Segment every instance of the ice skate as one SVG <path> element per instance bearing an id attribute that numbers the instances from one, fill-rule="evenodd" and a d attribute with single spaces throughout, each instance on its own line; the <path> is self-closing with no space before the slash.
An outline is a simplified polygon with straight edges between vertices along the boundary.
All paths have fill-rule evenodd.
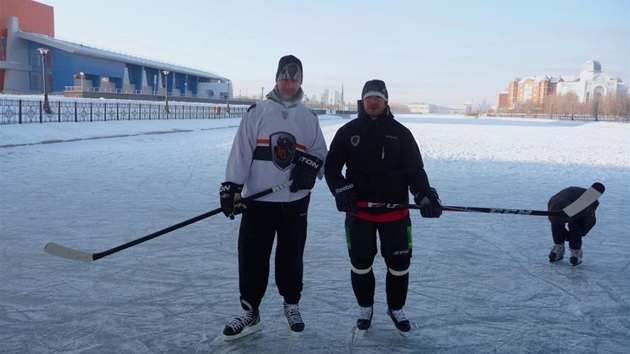
<path id="1" fill-rule="evenodd" d="M 284 313 L 287 319 L 290 329 L 294 332 L 301 332 L 305 329 L 305 325 L 302 319 L 298 304 L 290 304 L 284 303 Z"/>
<path id="2" fill-rule="evenodd" d="M 357 328 L 360 330 L 366 330 L 370 328 L 372 320 L 373 314 L 373 306 L 368 306 L 370 307 L 360 307 L 360 311 L 359 316 L 357 322 Z"/>
<path id="3" fill-rule="evenodd" d="M 582 262 L 582 251 L 581 249 L 577 250 L 570 249 L 571 254 L 570 259 L 570 263 L 575 267 L 580 265 Z"/>
<path id="4" fill-rule="evenodd" d="M 396 310 L 392 310 L 388 308 L 387 313 L 400 333 L 404 336 L 407 336 L 411 329 L 411 326 L 409 321 L 406 317 L 402 309 Z"/>
<path id="5" fill-rule="evenodd" d="M 240 316 L 236 317 L 229 323 L 225 327 L 223 331 L 225 341 L 229 341 L 234 340 L 253 333 L 259 330 L 260 326 L 260 317 L 258 309 L 252 310 L 243 310 Z"/>
<path id="6" fill-rule="evenodd" d="M 552 263 L 562 260 L 564 257 L 565 250 L 564 243 L 562 244 L 554 244 L 551 248 L 551 250 L 549 254 L 549 262 Z"/>

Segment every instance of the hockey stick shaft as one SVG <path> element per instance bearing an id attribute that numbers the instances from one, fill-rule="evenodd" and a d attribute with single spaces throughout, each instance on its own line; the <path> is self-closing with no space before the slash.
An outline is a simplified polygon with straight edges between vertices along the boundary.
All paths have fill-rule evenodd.
<path id="1" fill-rule="evenodd" d="M 537 215 L 541 216 L 558 215 L 566 215 L 561 211 L 547 211 L 537 210 L 519 209 L 497 208 L 480 207 L 456 206 L 442 205 L 443 211 L 466 212 L 493 213 L 523 215 Z M 420 205 L 410 204 L 377 203 L 371 202 L 358 202 L 358 207 L 371 208 L 404 209 L 421 209 Z"/>
<path id="2" fill-rule="evenodd" d="M 443 205 L 443 211 L 470 212 L 507 214 L 522 215 L 547 216 L 566 216 L 571 217 L 577 214 L 595 202 L 605 191 L 603 184 L 596 182 L 588 189 L 575 201 L 561 210 L 551 211 L 520 209 L 494 208 L 458 206 L 453 206 Z M 406 209 L 420 209 L 420 205 L 409 204 L 375 203 L 373 202 L 357 202 L 358 207 L 371 208 Z"/>
<path id="3" fill-rule="evenodd" d="M 96 253 L 91 253 L 67 247 L 54 242 L 48 243 L 44 249 L 47 253 L 64 258 L 78 261 L 89 262 L 94 261 L 142 243 L 197 222 L 222 212 L 222 208 L 218 208 L 205 213 L 173 225 L 145 236 L 139 238 L 104 251 Z M 251 201 L 269 194 L 282 190 L 291 186 L 292 182 L 291 180 L 252 195 L 244 199 L 244 201 Z"/>

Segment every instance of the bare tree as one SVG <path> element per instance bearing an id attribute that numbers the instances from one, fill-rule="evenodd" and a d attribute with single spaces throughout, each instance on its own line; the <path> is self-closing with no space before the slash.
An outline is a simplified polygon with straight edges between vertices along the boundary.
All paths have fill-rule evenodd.
<path id="1" fill-rule="evenodd" d="M 578 96 L 574 93 L 569 93 L 562 95 L 549 95 L 543 104 L 536 104 L 534 101 L 518 102 L 510 112 L 514 113 L 530 115 L 536 115 L 540 114 L 551 117 L 558 116 L 572 116 L 577 115 L 599 117 L 597 116 L 618 117 L 630 118 L 630 96 L 618 97 L 614 94 L 609 94 L 604 97 L 597 98 L 588 102 L 580 102 Z"/>

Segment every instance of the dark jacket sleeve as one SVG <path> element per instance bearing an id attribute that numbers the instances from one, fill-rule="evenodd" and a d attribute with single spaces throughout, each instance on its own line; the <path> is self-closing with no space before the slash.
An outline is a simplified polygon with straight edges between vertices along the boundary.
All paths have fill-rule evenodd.
<path id="1" fill-rule="evenodd" d="M 343 167 L 346 161 L 346 149 L 344 145 L 345 139 L 343 139 L 345 130 L 342 126 L 336 133 L 330 145 L 329 151 L 324 164 L 324 174 L 326 182 L 332 194 L 334 195 L 334 190 L 339 187 L 344 185 L 346 182 L 342 173 Z"/>
<path id="2" fill-rule="evenodd" d="M 430 186 L 429 180 L 425 170 L 421 153 L 418 145 L 410 130 L 405 129 L 406 132 L 405 137 L 405 146 L 407 146 L 403 158 L 405 162 L 406 168 L 407 183 L 409 186 L 410 191 L 413 196 L 419 195 L 422 197 L 428 193 Z"/>

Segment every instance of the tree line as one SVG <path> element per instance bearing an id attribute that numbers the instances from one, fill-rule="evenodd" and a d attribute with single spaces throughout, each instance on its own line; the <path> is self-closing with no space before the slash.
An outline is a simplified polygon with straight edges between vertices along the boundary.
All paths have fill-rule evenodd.
<path id="1" fill-rule="evenodd" d="M 561 95 L 549 95 L 541 105 L 532 101 L 528 101 L 516 104 L 513 109 L 502 113 L 538 114 L 561 115 L 565 116 L 584 115 L 596 117 L 600 116 L 617 117 L 630 117 L 630 96 L 626 96 L 621 99 L 614 94 L 609 94 L 606 96 L 596 96 L 595 99 L 585 102 L 580 102 L 579 98 L 574 92 Z"/>

